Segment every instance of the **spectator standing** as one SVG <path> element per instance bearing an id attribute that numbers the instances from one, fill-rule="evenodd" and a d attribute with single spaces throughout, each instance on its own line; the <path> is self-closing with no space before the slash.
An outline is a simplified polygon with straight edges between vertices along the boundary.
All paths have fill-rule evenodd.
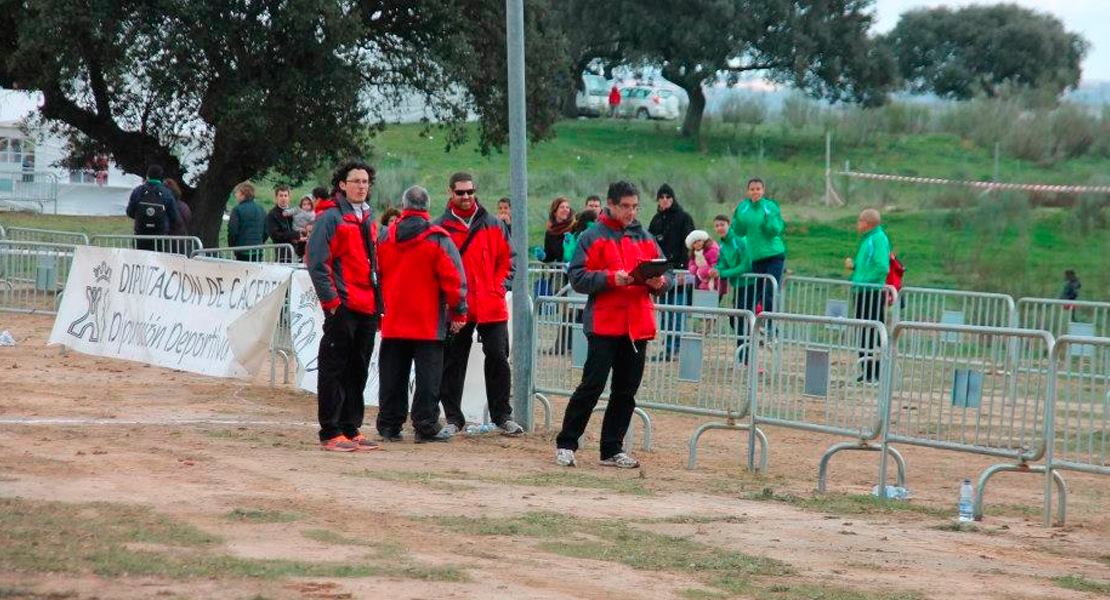
<path id="1" fill-rule="evenodd" d="M 289 187 L 283 185 L 275 189 L 275 205 L 268 213 L 266 219 L 266 236 L 275 244 L 287 243 L 294 246 L 294 251 L 301 238 L 301 234 L 294 229 L 294 215 L 296 211 L 290 207 L 291 193 Z M 291 260 L 294 257 L 287 257 Z"/>
<path id="2" fill-rule="evenodd" d="M 1061 294 L 1061 299 L 1070 300 L 1078 300 L 1081 287 L 1081 282 L 1075 271 L 1069 269 L 1064 272 L 1065 284 Z"/>
<path id="3" fill-rule="evenodd" d="M 587 230 L 592 228 L 597 225 L 598 213 L 588 210 L 579 214 L 570 236 L 564 240 L 563 260 L 568 263 L 572 260 L 582 233 Z"/>
<path id="4" fill-rule="evenodd" d="M 662 250 L 664 256 L 674 269 L 685 269 L 688 263 L 688 256 L 685 239 L 694 229 L 693 218 L 678 204 L 673 188 L 665 182 L 657 191 L 657 211 L 650 222 L 648 230 L 655 238 Z M 682 313 L 669 312 L 665 315 L 663 325 L 665 340 L 664 349 L 655 360 L 671 360 L 679 352 L 683 325 Z M 677 285 L 669 291 L 664 301 L 665 304 L 682 306 L 689 305 L 688 288 L 684 285 Z"/>
<path id="5" fill-rule="evenodd" d="M 381 219 L 381 224 L 383 227 L 388 227 L 400 218 L 401 212 L 396 208 L 391 206 L 385 209 L 382 214 Z"/>
<path id="6" fill-rule="evenodd" d="M 511 199 L 508 197 L 503 197 L 498 200 L 497 207 L 497 217 L 505 226 L 511 237 L 512 220 Z"/>
<path id="7" fill-rule="evenodd" d="M 314 220 L 306 254 L 306 264 L 325 315 L 324 330 L 318 354 L 318 402 L 319 438 L 323 449 L 337 451 L 374 450 L 379 446 L 360 432 L 364 416 L 364 394 L 370 359 L 382 312 L 381 292 L 377 276 L 376 234 L 377 225 L 368 201 L 376 170 L 362 161 L 348 161 L 341 164 L 333 175 L 334 205 L 323 212 Z"/>
<path id="8" fill-rule="evenodd" d="M 600 214 L 601 210 L 601 200 L 599 196 L 595 195 L 591 195 L 586 198 L 584 206 L 584 210 L 594 212 L 595 216 Z"/>
<path id="9" fill-rule="evenodd" d="M 729 231 L 730 221 L 729 216 L 721 214 L 714 218 L 714 230 L 720 240 L 720 255 L 715 269 L 711 269 L 710 273 L 720 278 L 723 295 L 731 287 L 733 293 L 732 304 L 733 309 L 757 312 L 755 295 L 756 287 L 752 278 L 743 277 L 751 272 L 751 262 L 745 239 L 734 235 Z M 742 364 L 747 364 L 747 322 L 742 319 L 732 324 L 737 331 L 737 346 L 742 348 L 739 358 Z"/>
<path id="10" fill-rule="evenodd" d="M 177 213 L 177 217 L 170 225 L 168 234 L 172 236 L 189 236 L 189 225 L 191 221 L 191 209 L 183 200 L 183 191 L 177 181 L 168 178 L 164 180 L 164 184 L 173 194 Z"/>
<path id="11" fill-rule="evenodd" d="M 855 258 L 846 258 L 845 265 L 851 272 L 850 280 L 854 283 L 855 306 L 854 317 L 859 319 L 885 322 L 886 294 L 884 288 L 890 267 L 891 244 L 881 225 L 881 214 L 875 209 L 864 209 L 857 218 L 857 230 L 861 237 Z M 880 371 L 880 362 L 875 352 L 877 332 L 870 330 L 861 336 L 861 348 L 859 354 L 864 366 L 863 373 L 857 378 L 858 382 L 874 382 L 878 380 Z"/>
<path id="12" fill-rule="evenodd" d="M 556 463 L 562 466 L 575 466 L 579 437 L 583 434 L 611 371 L 612 379 L 610 396 L 603 420 L 601 442 L 601 465 L 622 468 L 638 468 L 640 463 L 624 452 L 622 444 L 635 408 L 635 396 L 642 379 L 646 346 L 656 333 L 653 303 L 649 294 L 662 294 L 673 281 L 670 275 L 653 278 L 641 283 L 635 282 L 630 274 L 642 261 L 663 257 L 659 246 L 635 219 L 639 206 L 638 190 L 630 183 L 622 181 L 610 185 L 607 197 L 607 209 L 601 214 L 598 226 L 583 233 L 568 271 L 574 291 L 589 295 L 585 309 L 584 328 L 588 342 L 587 356 L 581 382 L 570 398 L 557 439 Z"/>
<path id="13" fill-rule="evenodd" d="M 613 118 L 617 116 L 618 109 L 621 102 L 621 93 L 615 83 L 611 88 L 608 95 L 609 117 Z"/>
<path id="14" fill-rule="evenodd" d="M 563 257 L 563 246 L 566 236 L 570 234 L 575 224 L 574 214 L 570 206 L 569 199 L 561 196 L 554 199 L 550 205 L 548 221 L 544 239 L 544 263 L 560 262 Z"/>
<path id="15" fill-rule="evenodd" d="M 786 257 L 786 248 L 782 235 L 785 229 L 785 224 L 778 206 L 772 199 L 764 197 L 765 185 L 761 179 L 753 178 L 747 183 L 747 197 L 737 205 L 729 231 L 738 238 L 744 238 L 751 256 L 752 266 L 752 273 L 772 275 L 781 290 Z M 761 281 L 756 284 L 759 293 L 756 301 L 764 311 L 774 311 L 773 300 L 769 284 L 765 281 Z"/>
<path id="16" fill-rule="evenodd" d="M 467 295 L 466 278 L 458 251 L 445 229 L 429 223 L 427 190 L 415 185 L 404 192 L 401 218 L 378 236 L 383 299 L 386 309 L 383 319 L 379 364 L 379 408 L 377 428 L 384 441 L 400 441 L 407 410 L 409 374 L 415 362 L 416 381 L 412 401 L 411 416 L 416 442 L 446 442 L 453 437 L 449 429 L 440 426 L 438 420 L 444 357 L 444 341 L 448 329 L 457 334 L 467 323 Z"/>
<path id="17" fill-rule="evenodd" d="M 163 168 L 159 165 L 149 165 L 147 172 L 146 181 L 132 190 L 125 212 L 134 222 L 133 230 L 135 235 L 144 236 L 164 236 L 169 234 L 171 225 L 178 220 L 176 201 L 171 191 L 163 185 Z M 154 239 L 141 239 L 136 241 L 136 249 L 153 251 L 158 249 Z"/>
<path id="18" fill-rule="evenodd" d="M 235 187 L 235 194 L 238 204 L 232 209 L 228 226 L 227 239 L 229 247 L 259 245 L 266 241 L 266 212 L 254 199 L 255 189 L 249 182 L 244 182 Z M 260 261 L 262 256 L 260 251 L 235 251 L 236 260 L 247 261 Z"/>
<path id="19" fill-rule="evenodd" d="M 478 201 L 476 185 L 470 173 L 460 172 L 450 176 L 448 188 L 450 196 L 446 210 L 434 223 L 447 232 L 460 253 L 466 281 L 468 311 L 466 324 L 455 334 L 447 336 L 440 396 L 446 418 L 448 430 L 452 435 L 464 429 L 466 424 L 462 409 L 462 398 L 474 331 L 478 333 L 483 346 L 485 386 L 490 419 L 504 436 L 517 436 L 524 433 L 523 428 L 511 419 L 512 409 L 510 402 L 511 378 L 509 363 L 509 337 L 506 292 L 512 271 L 512 251 L 508 229 L 503 222 L 486 211 Z"/>

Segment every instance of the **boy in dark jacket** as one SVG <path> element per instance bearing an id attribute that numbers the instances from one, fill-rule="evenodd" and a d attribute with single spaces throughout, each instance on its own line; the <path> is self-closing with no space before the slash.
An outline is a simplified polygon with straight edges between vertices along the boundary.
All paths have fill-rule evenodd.
<path id="1" fill-rule="evenodd" d="M 134 220 L 134 235 L 168 235 L 172 224 L 179 220 L 176 200 L 171 191 L 162 184 L 163 168 L 158 165 L 151 165 L 147 172 L 147 180 L 131 192 L 126 210 L 126 215 Z M 136 241 L 136 248 L 142 250 L 157 250 L 155 240 L 142 239 Z"/>
<path id="2" fill-rule="evenodd" d="M 290 209 L 291 192 L 288 186 L 281 185 L 277 188 L 275 194 L 275 205 L 266 216 L 265 228 L 267 237 L 275 244 L 285 243 L 296 245 L 302 237 L 293 227 L 293 219 L 292 215 L 294 211 Z M 281 258 L 291 262 L 295 259 L 290 256 Z"/>

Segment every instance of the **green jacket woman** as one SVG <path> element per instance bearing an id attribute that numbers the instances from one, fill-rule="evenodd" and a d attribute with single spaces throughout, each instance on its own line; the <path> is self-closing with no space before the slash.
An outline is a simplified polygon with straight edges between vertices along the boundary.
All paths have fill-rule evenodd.
<path id="1" fill-rule="evenodd" d="M 769 274 L 775 279 L 781 289 L 786 256 L 786 248 L 783 238 L 785 223 L 778 205 L 772 199 L 764 197 L 765 189 L 764 182 L 759 179 L 751 179 L 747 186 L 747 197 L 738 204 L 730 226 L 730 234 L 745 239 L 751 262 L 751 272 L 757 274 Z M 763 310 L 772 311 L 774 299 L 768 285 L 762 283 L 758 286 L 757 303 L 762 305 Z"/>

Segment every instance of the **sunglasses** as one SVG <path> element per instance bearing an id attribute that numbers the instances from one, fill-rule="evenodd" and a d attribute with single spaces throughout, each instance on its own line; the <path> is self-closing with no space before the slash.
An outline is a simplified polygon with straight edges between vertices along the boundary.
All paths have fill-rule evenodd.
<path id="1" fill-rule="evenodd" d="M 472 196 L 476 195 L 476 189 L 469 189 L 465 190 L 452 190 L 456 196 L 468 196 L 466 195 Z"/>

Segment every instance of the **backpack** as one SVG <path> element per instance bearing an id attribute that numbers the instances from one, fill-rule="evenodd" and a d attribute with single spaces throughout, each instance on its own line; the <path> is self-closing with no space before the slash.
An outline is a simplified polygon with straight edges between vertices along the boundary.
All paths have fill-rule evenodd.
<path id="1" fill-rule="evenodd" d="M 136 217 L 136 228 L 140 235 L 163 235 L 167 232 L 166 209 L 163 197 L 157 188 L 150 185 L 145 185 L 137 206 Z"/>
<path id="2" fill-rule="evenodd" d="M 904 266 L 892 251 L 890 254 L 890 264 L 888 273 L 885 284 L 892 287 L 897 291 L 901 291 L 903 284 L 903 278 L 906 270 Z M 888 304 L 893 304 L 893 297 L 888 297 Z"/>

